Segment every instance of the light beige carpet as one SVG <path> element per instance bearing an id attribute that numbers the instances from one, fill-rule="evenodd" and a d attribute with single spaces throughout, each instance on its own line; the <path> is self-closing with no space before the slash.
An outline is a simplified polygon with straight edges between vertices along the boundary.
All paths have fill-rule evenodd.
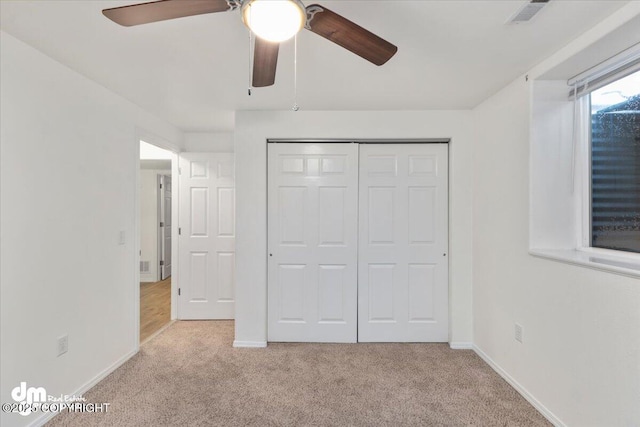
<path id="1" fill-rule="evenodd" d="M 232 349 L 233 321 L 188 321 L 177 322 L 142 346 L 141 352 L 84 395 L 89 402 L 110 402 L 111 406 L 107 414 L 60 414 L 50 422 L 51 426 L 393 426 L 536 426 L 549 425 L 544 418 L 472 351 L 452 350 L 445 344 L 271 344 L 265 349 Z"/>

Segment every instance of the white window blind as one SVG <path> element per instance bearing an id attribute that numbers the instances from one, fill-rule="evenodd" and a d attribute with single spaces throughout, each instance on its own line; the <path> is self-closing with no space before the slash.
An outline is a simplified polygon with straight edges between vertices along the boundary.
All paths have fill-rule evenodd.
<path id="1" fill-rule="evenodd" d="M 569 79 L 566 83 L 571 87 L 570 98 L 573 98 L 575 93 L 580 97 L 588 94 L 614 81 L 640 70 L 640 42 L 608 59 Z"/>

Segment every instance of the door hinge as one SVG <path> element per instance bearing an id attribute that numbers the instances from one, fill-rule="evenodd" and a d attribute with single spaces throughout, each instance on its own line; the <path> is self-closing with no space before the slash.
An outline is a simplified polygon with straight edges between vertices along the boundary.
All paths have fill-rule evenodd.
<path id="1" fill-rule="evenodd" d="M 158 188 L 162 189 L 163 188 L 162 183 L 160 183 L 160 187 Z"/>
<path id="2" fill-rule="evenodd" d="M 178 288 L 178 294 L 180 297 L 181 293 L 181 288 Z"/>
<path id="3" fill-rule="evenodd" d="M 181 235 L 181 228 L 179 228 L 178 231 L 179 231 L 179 235 Z"/>
<path id="4" fill-rule="evenodd" d="M 182 174 L 182 170 L 179 166 L 178 171 L 180 176 Z"/>
<path id="5" fill-rule="evenodd" d="M 164 223 L 162 222 L 160 222 L 160 227 L 164 227 Z"/>
<path id="6" fill-rule="evenodd" d="M 161 260 L 160 262 L 160 266 L 164 266 L 164 261 Z"/>

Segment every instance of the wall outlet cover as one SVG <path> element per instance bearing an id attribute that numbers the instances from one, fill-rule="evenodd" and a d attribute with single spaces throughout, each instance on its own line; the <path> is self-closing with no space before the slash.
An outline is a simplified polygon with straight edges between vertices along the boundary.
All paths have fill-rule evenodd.
<path id="1" fill-rule="evenodd" d="M 522 343 L 523 341 L 523 329 L 521 325 L 517 324 L 515 324 L 515 338 L 518 342 Z"/>
<path id="2" fill-rule="evenodd" d="M 60 356 L 65 353 L 68 352 L 68 335 L 66 334 L 57 339 L 57 356 Z"/>

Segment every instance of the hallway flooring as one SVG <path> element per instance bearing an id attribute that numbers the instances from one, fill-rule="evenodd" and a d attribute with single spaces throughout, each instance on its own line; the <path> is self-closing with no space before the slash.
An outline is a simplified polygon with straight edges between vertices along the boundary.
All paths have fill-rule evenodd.
<path id="1" fill-rule="evenodd" d="M 140 283 L 140 343 L 144 341 L 171 321 L 171 276 L 163 281 L 144 283 Z"/>

